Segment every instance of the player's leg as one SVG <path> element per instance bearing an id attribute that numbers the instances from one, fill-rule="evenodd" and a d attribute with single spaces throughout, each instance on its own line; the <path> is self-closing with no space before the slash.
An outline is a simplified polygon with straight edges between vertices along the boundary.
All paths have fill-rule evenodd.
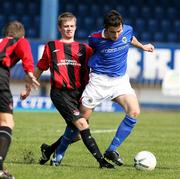
<path id="1" fill-rule="evenodd" d="M 73 121 L 78 119 L 82 117 L 78 108 L 79 106 L 79 100 L 80 96 L 79 95 L 79 91 L 74 91 L 72 92 L 55 90 L 53 88 L 53 92 L 51 92 L 51 98 L 53 102 L 53 103 L 58 110 L 61 115 L 65 120 L 69 127 L 72 122 Z M 76 135 L 70 132 L 70 129 L 65 131 L 63 138 L 58 140 L 57 142 L 53 147 L 58 147 L 56 146 L 55 145 L 59 144 L 58 149 L 56 152 L 56 155 L 60 155 L 63 156 L 69 144 L 75 139 L 77 140 L 77 137 L 78 133 L 76 132 L 75 131 Z M 60 160 L 58 158 L 56 162 L 60 164 Z M 70 140 L 65 140 L 63 139 L 67 138 Z M 47 148 L 47 144 L 45 147 Z"/>
<path id="2" fill-rule="evenodd" d="M 63 137 L 63 135 L 61 136 L 60 137 L 57 141 L 50 145 L 51 150 L 51 154 L 54 153 L 54 152 L 61 142 Z M 73 139 L 72 141 L 71 139 L 71 144 L 76 142 L 80 140 L 81 140 L 81 138 L 78 132 L 77 134 Z"/>
<path id="3" fill-rule="evenodd" d="M 73 121 L 73 124 L 79 129 L 83 142 L 89 151 L 99 163 L 100 164 L 100 168 L 114 168 L 114 166 L 106 161 L 103 157 L 95 140 L 91 135 L 90 129 L 88 124 L 85 118 L 81 118 L 75 121 Z"/>
<path id="4" fill-rule="evenodd" d="M 48 161 L 49 161 L 49 160 L 51 156 L 55 151 L 56 149 L 60 144 L 62 140 L 63 136 L 62 134 L 58 139 L 58 140 L 53 143 L 50 145 L 49 145 L 45 143 L 42 144 L 40 148 L 41 150 L 41 157 L 39 161 L 40 164 L 43 165 Z M 78 135 L 76 136 L 75 137 L 71 142 L 71 144 L 76 142 L 80 140 L 81 140 L 80 134 L 76 134 Z"/>
<path id="5" fill-rule="evenodd" d="M 55 151 L 58 146 L 60 145 L 63 135 L 61 135 L 58 139 L 58 140 L 53 143 L 50 145 L 49 145 L 45 143 L 42 144 L 40 148 L 41 150 L 41 156 L 39 162 L 42 166 L 43 165 L 48 161 L 49 161 L 49 160 L 51 156 Z M 80 139 L 81 141 L 81 137 L 79 133 L 73 138 L 72 142 L 71 140 L 71 144 L 72 144 L 79 141 Z M 87 122 L 89 122 L 88 119 Z"/>
<path id="6" fill-rule="evenodd" d="M 104 80 L 108 80 L 103 78 L 105 77 L 100 75 L 99 75 L 92 73 L 91 72 L 89 82 L 84 91 L 81 98 L 82 106 L 81 104 L 80 109 L 82 116 L 85 118 L 80 118 L 82 119 L 75 121 L 77 122 L 73 124 L 80 130 L 81 137 L 85 145 L 90 152 L 96 159 L 99 163 L 101 168 L 114 168 L 114 166 L 107 162 L 103 157 L 94 138 L 91 135 L 88 123 L 87 122 L 85 119 L 89 119 L 92 112 L 93 108 L 99 104 L 103 101 L 107 94 L 103 87 L 104 87 Z"/>
<path id="7" fill-rule="evenodd" d="M 0 178 L 11 179 L 15 178 L 6 171 L 4 171 L 3 164 L 9 149 L 11 142 L 12 134 L 12 130 L 14 126 L 13 113 L 13 101 L 11 93 L 9 87 L 8 82 L 7 78 L 4 78 L 4 76 L 2 80 L 0 75 Z M 6 83 L 4 83 L 6 79 L 7 81 Z M 3 71 L 2 71 L 1 74 L 5 72 Z M 3 83 L 3 84 L 1 83 L 2 81 Z M 1 68 L 0 71 L 2 70 Z"/>
<path id="8" fill-rule="evenodd" d="M 4 113 L 0 112 L 0 178 L 11 179 L 15 178 L 14 177 L 4 170 L 3 164 L 9 149 L 11 143 L 12 133 L 12 128 L 14 127 L 14 123 L 12 114 L 8 113 Z"/>
<path id="9" fill-rule="evenodd" d="M 42 155 L 39 162 L 42 166 L 43 165 L 50 159 L 51 155 L 55 152 L 56 148 L 60 145 L 63 135 L 61 135 L 58 139 L 58 140 L 53 143 L 50 145 L 49 145 L 45 143 L 42 144 L 40 148 L 41 148 L 41 155 Z M 76 142 L 82 139 L 81 138 L 81 137 L 79 133 L 78 133 L 71 142 L 71 144 Z M 86 111 L 84 111 L 83 107 L 81 110 L 82 114 L 82 116 L 89 118 L 88 116 L 90 116 L 90 115 L 92 111 L 91 110 L 90 114 L 87 114 Z M 88 119 L 87 122 L 89 122 Z"/>
<path id="10" fill-rule="evenodd" d="M 63 135 L 61 139 L 60 143 L 55 150 L 53 158 L 51 161 L 51 165 L 56 166 L 60 165 L 61 162 L 64 156 L 65 152 L 67 149 L 69 145 L 70 144 L 71 144 L 73 139 L 78 135 L 79 131 L 74 125 L 67 125 L 67 126 Z"/>
<path id="11" fill-rule="evenodd" d="M 62 91 L 58 89 L 51 89 L 51 94 L 50 94 L 52 102 L 63 118 L 68 122 L 68 120 L 71 120 L 74 116 L 74 111 L 78 111 L 77 107 L 78 105 L 79 96 L 78 95 L 78 91 L 69 92 L 67 91 Z M 60 137 L 56 142 L 51 145 L 43 144 L 41 146 L 41 153 L 42 155 L 39 162 L 42 165 L 46 163 L 50 158 L 53 152 L 54 154 L 55 150 L 60 144 L 62 140 L 62 137 Z M 70 143 L 65 144 L 68 146 L 69 144 Z M 59 162 L 60 164 L 60 161 L 56 161 Z M 72 102 L 73 100 L 73 104 Z"/>
<path id="12" fill-rule="evenodd" d="M 55 152 L 57 148 L 61 143 L 63 136 L 63 134 L 57 141 L 50 145 L 49 145 L 45 143 L 42 144 L 40 148 L 41 150 L 41 156 L 39 161 L 40 165 L 44 165 L 47 161 L 49 161 L 50 158 L 53 153 L 55 153 Z M 80 140 L 81 140 L 81 138 L 79 132 L 78 132 L 76 136 L 73 139 L 70 144 L 72 144 Z M 62 152 L 65 153 L 65 152 L 66 151 Z M 64 155 L 65 154 L 61 155 L 64 156 Z M 68 143 L 67 145 L 69 145 Z"/>
<path id="13" fill-rule="evenodd" d="M 122 121 L 119 125 L 117 129 L 116 133 L 111 143 L 106 151 L 104 155 L 106 158 L 111 160 L 118 165 L 122 165 L 123 164 L 123 160 L 119 157 L 119 155 L 116 150 L 130 134 L 132 131 L 136 123 L 136 118 L 137 116 L 140 112 L 138 101 L 136 95 L 131 94 L 129 95 L 123 95 L 119 96 L 113 100 L 122 106 L 124 108 L 126 115 Z"/>

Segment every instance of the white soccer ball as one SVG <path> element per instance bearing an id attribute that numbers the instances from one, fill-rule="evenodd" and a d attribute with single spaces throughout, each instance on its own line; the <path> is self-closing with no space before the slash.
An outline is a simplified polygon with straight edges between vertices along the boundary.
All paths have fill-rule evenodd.
<path id="1" fill-rule="evenodd" d="M 139 170 L 146 170 L 151 171 L 155 169 L 157 161 L 156 162 L 156 158 L 153 153 L 152 153 L 148 151 L 142 151 L 138 153 L 137 153 L 135 157 L 134 158 L 134 167 Z"/>

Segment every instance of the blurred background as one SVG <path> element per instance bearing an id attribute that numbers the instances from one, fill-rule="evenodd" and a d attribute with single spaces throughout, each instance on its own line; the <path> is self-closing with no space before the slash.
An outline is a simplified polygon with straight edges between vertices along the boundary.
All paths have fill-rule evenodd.
<path id="1" fill-rule="evenodd" d="M 0 30 L 9 21 L 14 20 L 18 20 L 24 24 L 26 31 L 26 36 L 30 41 L 34 58 L 36 64 L 42 53 L 44 45 L 47 41 L 59 38 L 59 35 L 57 29 L 57 16 L 63 12 L 69 11 L 76 15 L 78 20 L 77 25 L 76 40 L 87 42 L 88 35 L 94 31 L 103 28 L 103 17 L 105 13 L 112 9 L 116 9 L 123 17 L 124 23 L 133 26 L 135 36 L 143 43 L 153 43 L 156 49 L 154 53 L 145 53 L 140 50 L 133 48 L 130 49 L 128 60 L 128 71 L 132 85 L 135 89 L 141 105 L 144 108 L 180 110 L 180 23 L 180 0 L 7 0 L 0 0 Z M 32 96 L 25 101 L 21 102 L 19 99 L 19 94 L 23 87 L 23 75 L 21 64 L 17 64 L 12 70 L 11 78 L 12 77 L 11 87 L 14 97 L 14 107 L 18 110 L 28 109 L 37 110 L 50 110 L 54 109 L 49 97 L 49 91 L 50 87 L 49 82 L 49 72 L 45 72 L 41 79 L 41 87 L 38 91 L 33 91 Z M 97 108 L 98 111 L 115 111 L 122 110 L 110 102 L 106 102 Z"/>

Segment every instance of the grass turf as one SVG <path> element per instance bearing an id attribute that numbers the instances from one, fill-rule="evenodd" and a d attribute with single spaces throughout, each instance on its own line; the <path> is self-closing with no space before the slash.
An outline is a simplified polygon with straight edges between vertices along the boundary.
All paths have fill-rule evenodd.
<path id="1" fill-rule="evenodd" d="M 139 118 L 138 123 L 133 132 L 118 150 L 125 162 L 125 165 L 120 167 L 116 166 L 116 169 L 112 170 L 98 168 L 98 164 L 83 145 L 82 141 L 75 143 L 69 147 L 64 159 L 59 167 L 50 167 L 49 162 L 45 165 L 41 167 L 38 163 L 40 155 L 40 145 L 45 142 L 50 144 L 58 138 L 63 132 L 65 125 L 64 120 L 56 113 L 24 112 L 15 112 L 14 116 L 16 125 L 13 134 L 13 141 L 4 165 L 17 179 L 52 179 L 56 178 L 65 179 L 117 179 L 121 178 L 126 179 L 162 179 L 166 178 L 171 179 L 176 179 L 180 178 L 180 160 L 179 156 L 180 150 L 179 126 L 180 122 L 180 113 L 169 111 L 143 111 Z M 95 137 L 102 152 L 104 152 L 108 146 L 112 138 L 119 123 L 123 117 L 123 113 L 93 113 L 90 122 L 93 137 Z M 157 159 L 157 166 L 155 170 L 150 172 L 138 171 L 133 166 L 133 159 L 136 153 L 143 150 L 147 150 L 153 152 Z"/>

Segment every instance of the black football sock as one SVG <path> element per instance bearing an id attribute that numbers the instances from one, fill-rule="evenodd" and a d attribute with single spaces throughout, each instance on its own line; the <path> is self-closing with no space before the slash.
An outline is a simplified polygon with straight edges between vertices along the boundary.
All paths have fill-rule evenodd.
<path id="1" fill-rule="evenodd" d="M 11 128 L 5 126 L 1 126 L 0 129 L 0 170 L 3 170 L 3 161 L 4 161 L 6 156 L 11 142 L 12 130 Z"/>
<path id="2" fill-rule="evenodd" d="M 48 152 L 52 154 L 54 151 L 55 153 L 56 148 L 58 147 L 61 142 L 63 135 L 61 136 L 60 137 L 57 141 L 52 144 L 51 145 L 48 149 L 49 149 Z"/>
<path id="3" fill-rule="evenodd" d="M 0 158 L 0 171 L 4 170 L 3 169 L 3 160 L 1 156 Z"/>
<path id="4" fill-rule="evenodd" d="M 98 162 L 102 161 L 103 157 L 96 143 L 95 139 L 91 136 L 90 131 L 90 129 L 86 129 L 82 131 L 80 131 L 80 132 L 82 139 L 87 148 L 91 153 L 97 160 Z"/>

